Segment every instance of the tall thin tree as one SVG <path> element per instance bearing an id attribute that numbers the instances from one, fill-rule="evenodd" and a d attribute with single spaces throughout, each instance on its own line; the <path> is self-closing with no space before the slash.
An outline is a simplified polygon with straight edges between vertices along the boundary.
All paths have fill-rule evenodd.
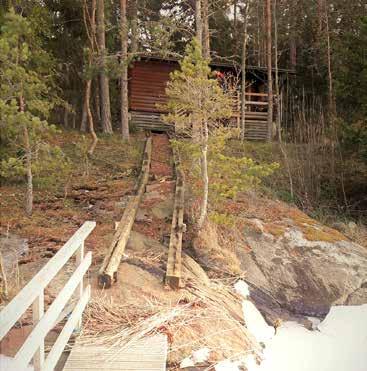
<path id="1" fill-rule="evenodd" d="M 126 12 L 127 0 L 120 0 L 120 23 L 121 45 L 121 131 L 122 135 L 125 140 L 129 140 L 129 133 L 128 110 L 128 30 L 127 17 Z"/>
<path id="2" fill-rule="evenodd" d="M 210 60 L 210 38 L 209 17 L 209 1 L 207 0 L 202 0 L 202 13 L 203 33 L 202 48 L 203 52 L 203 56 L 206 60 Z"/>
<path id="3" fill-rule="evenodd" d="M 268 117 L 267 121 L 268 129 L 268 138 L 269 142 L 272 138 L 273 124 L 273 87 L 272 64 L 272 0 L 266 0 L 266 37 L 267 43 L 266 54 L 267 60 L 268 94 Z"/>
<path id="4" fill-rule="evenodd" d="M 130 3 L 130 12 L 131 16 L 130 20 L 131 36 L 131 50 L 132 56 L 136 54 L 138 50 L 138 9 L 139 3 L 138 5 L 138 0 L 132 0 Z"/>
<path id="5" fill-rule="evenodd" d="M 104 133 L 112 133 L 111 114 L 110 102 L 109 83 L 109 79 L 106 72 L 106 50 L 105 27 L 105 17 L 104 0 L 97 0 L 97 37 L 99 53 L 100 64 L 101 70 L 99 75 L 100 83 L 101 118 L 102 129 Z"/>
<path id="6" fill-rule="evenodd" d="M 89 47 L 87 53 L 86 74 L 86 78 L 84 100 L 84 109 L 88 123 L 88 128 L 93 140 L 88 152 L 89 155 L 92 156 L 98 141 L 98 138 L 95 132 L 94 128 L 94 124 L 93 117 L 90 106 L 90 102 L 92 82 L 91 69 L 92 69 L 93 59 L 95 55 L 96 35 L 96 0 L 91 0 L 91 6 L 90 11 L 87 2 L 87 0 L 83 0 L 83 15 L 84 23 L 89 43 Z"/>
<path id="7" fill-rule="evenodd" d="M 202 15 L 201 4 L 201 0 L 196 0 L 195 3 L 195 13 L 196 33 L 196 37 L 198 41 L 200 46 L 202 47 L 203 43 L 203 28 Z"/>
<path id="8" fill-rule="evenodd" d="M 247 31 L 248 25 L 248 19 L 250 4 L 249 0 L 245 3 L 243 18 L 244 16 L 243 33 L 242 53 L 241 60 L 241 73 L 242 77 L 241 82 L 241 134 L 241 140 L 245 140 L 245 132 L 246 110 L 246 69 L 247 47 L 247 43 L 248 35 Z"/>

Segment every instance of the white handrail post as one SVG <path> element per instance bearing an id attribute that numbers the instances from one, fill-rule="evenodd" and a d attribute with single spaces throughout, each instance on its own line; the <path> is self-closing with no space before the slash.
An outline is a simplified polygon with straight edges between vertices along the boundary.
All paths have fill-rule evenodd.
<path id="1" fill-rule="evenodd" d="M 32 305 L 33 326 L 36 326 L 37 324 L 41 319 L 44 314 L 44 291 L 43 288 L 39 295 L 35 300 Z M 33 362 L 34 370 L 37 371 L 41 371 L 43 366 L 45 353 L 44 350 L 44 337 L 40 342 L 40 346 L 37 350 L 33 358 Z"/>
<path id="2" fill-rule="evenodd" d="M 78 249 L 76 253 L 76 266 L 78 267 L 80 265 L 84 258 L 84 241 L 83 241 Z M 84 290 L 84 282 L 83 276 L 77 289 L 77 296 L 78 300 L 81 300 Z M 80 330 L 82 325 L 82 317 L 80 317 L 80 321 L 79 319 L 77 326 L 77 329 Z"/>

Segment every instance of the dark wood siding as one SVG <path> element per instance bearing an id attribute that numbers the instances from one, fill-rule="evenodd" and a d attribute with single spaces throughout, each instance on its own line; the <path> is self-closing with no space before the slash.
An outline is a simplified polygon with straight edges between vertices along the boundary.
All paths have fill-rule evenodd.
<path id="1" fill-rule="evenodd" d="M 138 61 L 133 64 L 129 71 L 129 105 L 131 111 L 138 111 L 156 113 L 163 113 L 162 108 L 157 107 L 157 104 L 164 104 L 167 100 L 165 92 L 166 85 L 169 80 L 169 73 L 179 68 L 178 63 L 174 62 L 152 61 Z"/>

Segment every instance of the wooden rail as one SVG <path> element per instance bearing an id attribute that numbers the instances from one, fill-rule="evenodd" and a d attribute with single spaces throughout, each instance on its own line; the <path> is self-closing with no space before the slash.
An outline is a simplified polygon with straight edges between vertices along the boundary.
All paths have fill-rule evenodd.
<path id="1" fill-rule="evenodd" d="M 182 254 L 182 237 L 185 227 L 183 222 L 184 214 L 184 174 L 181 166 L 180 157 L 178 151 L 174 147 L 173 152 L 173 156 L 175 165 L 176 177 L 175 197 L 174 202 L 174 207 L 171 228 L 170 240 L 168 253 L 167 266 L 165 281 L 171 287 L 176 289 L 181 287 L 181 276 Z"/>
<path id="2" fill-rule="evenodd" d="M 91 252 L 84 255 L 84 241 L 95 227 L 96 222 L 88 221 L 79 229 L 18 294 L 0 313 L 0 341 L 32 304 L 33 324 L 33 329 L 15 356 L 15 363 L 14 370 L 24 370 L 32 360 L 35 371 L 53 371 L 58 360 L 75 328 L 80 328 L 82 314 L 89 300 L 90 294 L 90 286 L 84 287 L 83 278 L 91 264 L 92 259 Z M 76 269 L 65 285 L 45 313 L 44 309 L 44 289 L 64 266 L 75 253 L 76 255 Z M 45 338 L 48 333 L 55 325 L 63 309 L 74 294 L 78 297 L 78 301 L 46 359 L 44 347 Z"/>
<path id="3" fill-rule="evenodd" d="M 146 142 L 143 158 L 142 169 L 138 181 L 136 189 L 136 194 L 132 198 L 125 209 L 122 217 L 119 223 L 111 244 L 109 248 L 99 271 L 98 282 L 100 287 L 105 288 L 110 288 L 113 283 L 117 282 L 117 271 L 121 261 L 131 231 L 142 196 L 145 192 L 145 188 L 149 178 L 149 173 L 151 160 L 152 144 L 152 139 L 150 136 Z"/>

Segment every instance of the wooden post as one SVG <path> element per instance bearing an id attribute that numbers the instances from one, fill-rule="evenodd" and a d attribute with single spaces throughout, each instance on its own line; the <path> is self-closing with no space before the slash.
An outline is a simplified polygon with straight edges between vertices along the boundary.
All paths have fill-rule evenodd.
<path id="1" fill-rule="evenodd" d="M 32 305 L 33 326 L 36 326 L 37 324 L 41 319 L 44 314 L 44 293 L 43 288 L 39 295 L 35 300 Z M 33 358 L 33 362 L 34 370 L 37 371 L 41 371 L 43 367 L 45 354 L 44 351 L 44 339 L 42 339 L 40 346 L 36 352 Z"/>

